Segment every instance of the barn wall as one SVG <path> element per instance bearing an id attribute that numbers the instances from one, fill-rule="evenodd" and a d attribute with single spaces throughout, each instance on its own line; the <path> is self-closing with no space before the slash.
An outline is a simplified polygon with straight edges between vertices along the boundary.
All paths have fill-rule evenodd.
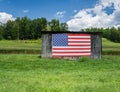
<path id="1" fill-rule="evenodd" d="M 51 53 L 52 55 L 51 47 L 52 49 L 52 42 L 51 44 L 52 40 L 52 34 L 42 34 L 42 52 L 41 56 L 44 57 L 52 57 Z"/>
<path id="2" fill-rule="evenodd" d="M 92 34 L 91 37 L 91 54 L 92 52 L 91 58 L 94 59 L 101 59 L 102 47 L 102 37 L 101 36 L 103 35 L 99 34 Z"/>
<path id="3" fill-rule="evenodd" d="M 93 33 L 88 33 L 91 34 L 91 58 L 94 59 L 101 59 L 102 47 L 102 33 L 97 33 L 91 32 Z M 49 34 L 49 32 L 47 33 L 43 32 L 45 33 L 42 33 L 42 52 L 41 56 L 45 58 L 51 58 L 52 56 L 52 34 L 54 34 L 54 32 L 50 32 Z M 74 58 L 73 57 L 70 57 L 70 58 Z M 78 57 L 74 57 L 75 58 L 76 58 Z"/>

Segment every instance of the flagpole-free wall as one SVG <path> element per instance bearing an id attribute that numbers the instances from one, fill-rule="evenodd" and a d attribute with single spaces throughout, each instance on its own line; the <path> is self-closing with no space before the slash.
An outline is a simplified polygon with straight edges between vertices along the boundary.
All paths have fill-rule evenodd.
<path id="1" fill-rule="evenodd" d="M 44 57 L 48 58 L 46 57 L 52 57 L 52 33 L 44 32 L 46 33 L 42 33 L 42 52 L 41 56 Z"/>
<path id="2" fill-rule="evenodd" d="M 102 47 L 102 33 L 100 32 L 68 32 L 70 31 L 65 32 L 59 31 L 60 32 L 55 31 L 57 32 L 53 31 L 55 32 L 48 31 L 44 31 L 43 33 L 42 31 L 42 50 L 41 57 L 46 58 L 54 58 L 53 56 L 54 52 L 53 54 L 53 47 L 52 49 L 53 45 L 53 42 L 54 38 L 53 40 L 54 35 L 58 35 L 58 36 L 62 34 L 73 34 L 73 36 L 77 34 L 79 38 L 79 35 L 85 35 L 84 37 L 86 37 L 86 35 L 91 35 L 90 36 L 90 55 L 83 55 L 87 52 L 82 52 L 83 54 L 82 56 L 81 52 L 79 53 L 81 55 L 73 56 L 69 55 L 71 56 L 66 55 L 68 56 L 64 56 L 64 52 L 63 55 L 62 56 L 54 57 L 57 58 L 71 58 L 69 59 L 73 58 L 75 59 L 76 57 L 76 59 L 81 57 L 83 56 L 87 56 L 93 59 L 101 59 Z M 84 50 L 85 49 L 84 46 L 77 46 L 81 48 L 81 50 L 81 51 L 85 51 L 87 50 Z M 77 51 L 73 53 L 77 53 L 78 55 L 79 50 L 75 50 Z M 82 44 L 84 43 L 80 41 L 79 40 L 78 45 L 79 43 L 80 42 L 80 44 Z M 59 50 L 61 54 L 62 50 L 61 51 Z M 84 49 L 82 50 L 82 47 Z M 65 54 L 66 52 L 64 50 Z M 55 39 L 57 39 L 56 37 Z M 85 39 L 87 38 L 83 38 Z M 72 49 L 71 51 L 73 51 Z"/>

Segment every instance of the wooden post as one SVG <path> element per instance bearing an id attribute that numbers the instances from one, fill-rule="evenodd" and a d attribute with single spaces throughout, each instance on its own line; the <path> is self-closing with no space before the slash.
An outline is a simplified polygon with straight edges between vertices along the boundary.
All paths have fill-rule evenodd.
<path id="1" fill-rule="evenodd" d="M 101 33 L 93 34 L 95 33 L 91 34 L 91 55 L 92 53 L 91 58 L 94 59 L 101 59 L 102 47 L 102 39 L 101 35 L 102 37 Z"/>
<path id="2" fill-rule="evenodd" d="M 49 57 L 47 58 L 52 57 L 52 52 L 51 50 L 52 46 L 52 42 L 51 44 L 52 40 L 51 42 L 52 38 L 52 34 L 42 34 L 42 52 L 41 56 L 46 58 Z"/>

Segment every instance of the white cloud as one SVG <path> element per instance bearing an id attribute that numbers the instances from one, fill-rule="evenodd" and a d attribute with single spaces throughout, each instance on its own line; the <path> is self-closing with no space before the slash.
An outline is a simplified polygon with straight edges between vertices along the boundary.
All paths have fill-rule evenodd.
<path id="1" fill-rule="evenodd" d="M 23 13 L 28 13 L 30 11 L 26 9 L 27 10 L 23 10 Z"/>
<path id="2" fill-rule="evenodd" d="M 12 18 L 14 17 L 10 14 L 4 12 L 0 12 L 0 23 L 5 23 L 9 20 L 15 20 L 15 18 Z"/>
<path id="3" fill-rule="evenodd" d="M 92 8 L 85 9 L 81 10 L 76 14 L 75 14 L 73 18 L 67 22 L 68 25 L 70 30 L 75 31 L 79 31 L 81 29 L 93 27 L 99 27 L 97 28 L 105 27 L 103 28 L 112 27 L 120 27 L 120 17 L 119 19 L 120 15 L 120 0 L 99 0 L 99 3 L 98 3 Z M 109 8 L 109 9 L 113 6 L 114 9 L 112 13 L 111 11 L 111 14 L 107 14 L 106 10 L 104 9 Z"/>
<path id="4" fill-rule="evenodd" d="M 59 18 L 63 18 L 66 12 L 67 11 L 58 11 L 55 15 L 55 17 Z"/>

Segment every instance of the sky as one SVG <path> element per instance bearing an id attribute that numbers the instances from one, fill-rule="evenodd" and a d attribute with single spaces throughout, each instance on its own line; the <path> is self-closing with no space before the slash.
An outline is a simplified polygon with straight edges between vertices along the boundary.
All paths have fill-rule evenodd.
<path id="1" fill-rule="evenodd" d="M 15 20 L 16 17 L 22 17 L 26 16 L 32 19 L 44 17 L 49 21 L 53 19 L 59 19 L 61 23 L 62 22 L 66 22 L 68 24 L 69 30 L 74 31 L 78 31 L 81 29 L 93 27 L 97 27 L 99 28 L 104 27 L 102 28 L 113 27 L 120 27 L 120 0 L 0 0 L 0 23 L 5 23 L 9 20 Z"/>

